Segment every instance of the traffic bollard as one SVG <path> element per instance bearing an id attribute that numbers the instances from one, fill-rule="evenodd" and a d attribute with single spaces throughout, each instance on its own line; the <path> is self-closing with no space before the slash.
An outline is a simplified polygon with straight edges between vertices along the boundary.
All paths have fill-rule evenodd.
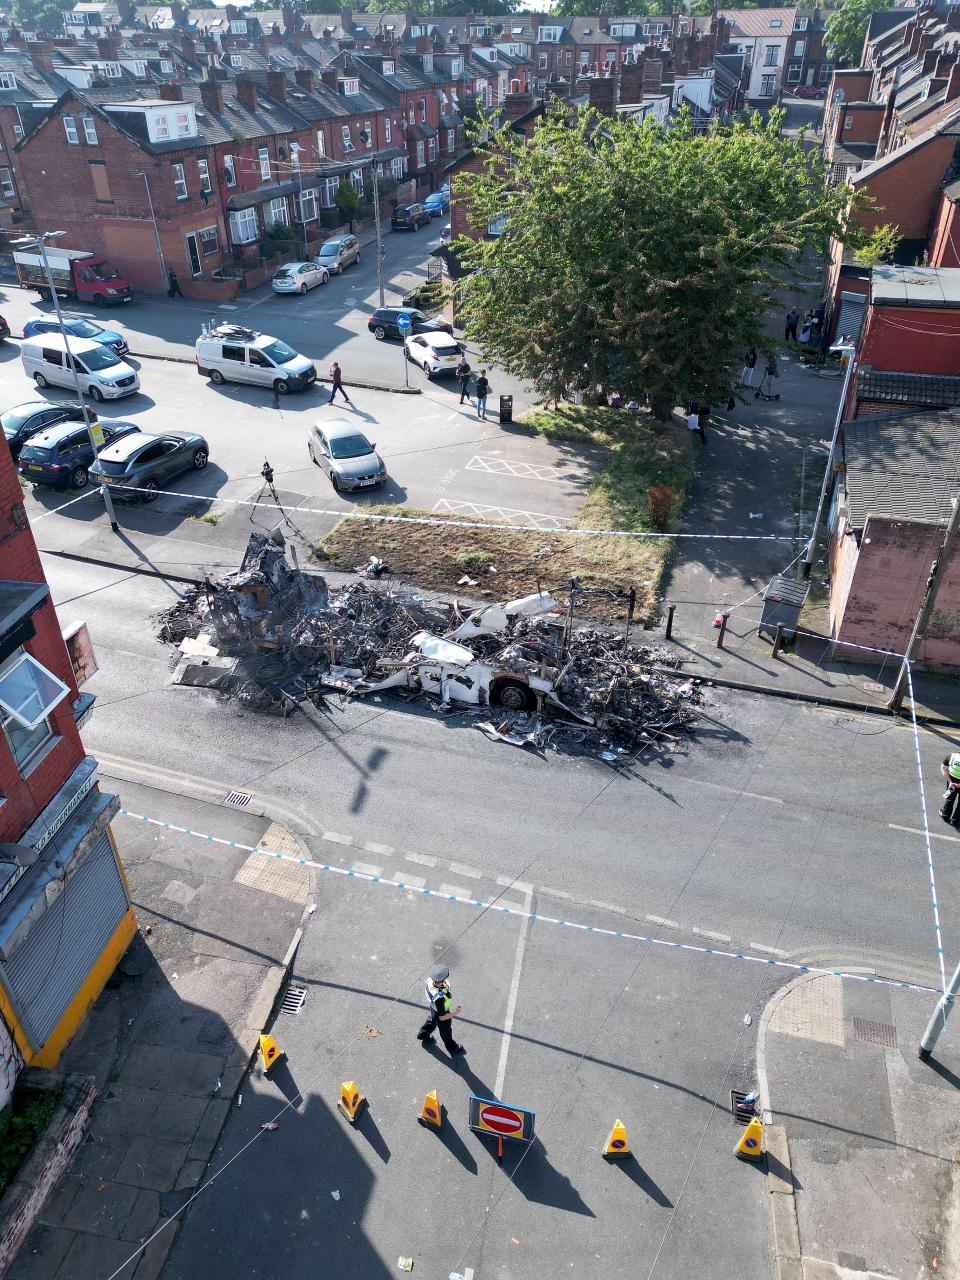
<path id="1" fill-rule="evenodd" d="M 668 640 L 672 640 L 672 634 L 673 622 L 676 605 L 672 602 L 668 602 L 668 611 L 665 634 L 665 638 Z"/>
<path id="2" fill-rule="evenodd" d="M 716 648 L 722 649 L 727 625 L 729 617 L 728 613 L 724 612 L 721 616 L 721 623 L 718 631 Z"/>
<path id="3" fill-rule="evenodd" d="M 772 651 L 772 657 L 775 659 L 779 658 L 783 645 L 784 636 L 783 633 L 783 624 L 778 624 L 776 630 Z"/>

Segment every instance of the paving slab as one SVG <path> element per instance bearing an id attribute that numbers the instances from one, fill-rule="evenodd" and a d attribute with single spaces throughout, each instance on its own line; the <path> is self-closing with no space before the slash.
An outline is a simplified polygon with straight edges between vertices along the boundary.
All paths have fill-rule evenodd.
<path id="1" fill-rule="evenodd" d="M 107 1087 L 106 1091 L 98 1097 L 94 1107 L 95 1127 L 91 1131 L 100 1134 L 133 1134 L 147 1132 L 162 1096 L 156 1089 L 119 1082 Z"/>
<path id="2" fill-rule="evenodd" d="M 113 1280 L 132 1280 L 136 1265 L 135 1261 L 127 1262 L 132 1252 L 130 1242 L 112 1240 L 84 1232 L 76 1234 L 56 1274 L 57 1280 L 102 1280 L 122 1268 Z"/>
<path id="3" fill-rule="evenodd" d="M 191 1142 L 209 1103 L 206 1097 L 176 1093 L 163 1093 L 147 1131 L 147 1135 L 174 1141 Z"/>
<path id="4" fill-rule="evenodd" d="M 88 1132 L 74 1157 L 72 1168 L 73 1172 L 79 1175 L 87 1175 L 102 1179 L 112 1178 L 128 1150 L 131 1138 L 131 1134 L 115 1132 Z"/>
<path id="5" fill-rule="evenodd" d="M 75 1237 L 75 1233 L 62 1227 L 39 1223 L 30 1234 L 28 1242 L 21 1250 L 7 1274 L 7 1280 L 46 1280 L 58 1270 Z"/>
<path id="6" fill-rule="evenodd" d="M 140 1196 L 140 1188 L 124 1183 L 87 1179 L 74 1198 L 68 1211 L 63 1217 L 63 1226 L 76 1231 L 86 1231 L 116 1239 L 126 1238 L 125 1226 Z"/>

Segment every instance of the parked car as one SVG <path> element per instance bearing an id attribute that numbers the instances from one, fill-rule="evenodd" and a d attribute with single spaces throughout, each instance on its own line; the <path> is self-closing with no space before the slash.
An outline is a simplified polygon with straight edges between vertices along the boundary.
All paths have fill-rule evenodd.
<path id="1" fill-rule="evenodd" d="M 157 490 L 185 470 L 202 471 L 208 465 L 209 451 L 207 441 L 200 435 L 176 432 L 161 436 L 139 432 L 124 437 L 102 449 L 88 471 L 94 483 L 104 483 L 113 487 L 128 486 L 135 491 L 121 490 L 115 495 L 132 501 L 153 500 Z"/>
<path id="2" fill-rule="evenodd" d="M 304 296 L 312 287 L 328 283 L 329 273 L 326 268 L 314 262 L 294 262 L 279 268 L 272 279 L 272 289 L 278 293 L 298 293 Z"/>
<path id="3" fill-rule="evenodd" d="M 38 387 L 57 386 L 74 389 L 75 382 L 70 360 L 75 364 L 82 390 L 97 402 L 137 393 L 141 384 L 136 370 L 110 348 L 86 339 L 76 338 L 70 342 L 70 353 L 68 357 L 64 334 L 48 333 L 23 339 L 20 349 L 24 371 L 35 380 Z"/>
<path id="4" fill-rule="evenodd" d="M 360 246 L 356 235 L 347 235 L 331 237 L 321 245 L 315 256 L 315 261 L 333 274 L 340 275 L 346 266 L 360 263 Z"/>
<path id="5" fill-rule="evenodd" d="M 414 203 L 403 206 L 399 206 L 394 212 L 391 219 L 391 227 L 395 230 L 408 229 L 418 231 L 421 226 L 428 225 L 431 220 L 431 215 L 423 203 Z"/>
<path id="6" fill-rule="evenodd" d="M 280 340 L 241 326 L 225 324 L 216 327 L 201 335 L 195 344 L 198 374 L 208 377 L 217 386 L 229 381 L 243 382 L 272 387 L 279 395 L 305 388 L 317 379 L 317 371 L 314 363 Z"/>
<path id="7" fill-rule="evenodd" d="M 31 320 L 24 325 L 23 336 L 30 337 L 45 333 L 62 333 L 66 331 L 69 336 L 89 340 L 111 348 L 120 356 L 128 352 L 128 344 L 119 332 L 105 328 L 81 316 L 65 316 L 63 326 L 57 320 L 44 317 Z"/>
<path id="8" fill-rule="evenodd" d="M 335 490 L 353 490 L 372 487 L 384 483 L 386 476 L 386 468 L 373 443 L 350 422 L 344 419 L 330 419 L 312 426 L 308 442 L 308 450 L 311 460 L 328 475 Z"/>
<path id="9" fill-rule="evenodd" d="M 8 323 L 4 317 L 0 316 L 0 341 L 1 341 L 10 336 L 10 328 Z"/>
<path id="10" fill-rule="evenodd" d="M 67 421 L 44 429 L 31 436 L 22 447 L 18 462 L 18 470 L 21 476 L 33 484 L 61 488 L 83 489 L 87 483 L 89 469 L 95 457 L 95 451 L 87 428 L 77 422 Z M 106 446 L 128 435 L 139 432 L 139 427 L 133 422 L 115 420 L 101 423 Z"/>
<path id="11" fill-rule="evenodd" d="M 440 319 L 431 320 L 420 310 L 413 308 L 386 307 L 377 309 L 368 320 L 368 329 L 380 341 L 388 337 L 397 338 L 404 336 L 396 323 L 398 316 L 402 313 L 410 317 L 411 323 L 410 334 L 443 332 L 452 336 L 453 330 L 452 326 L 448 321 Z"/>
<path id="12" fill-rule="evenodd" d="M 424 206 L 433 218 L 439 217 L 448 212 L 450 207 L 449 189 L 441 189 L 437 191 L 430 193 L 423 202 Z"/>
<path id="13" fill-rule="evenodd" d="M 35 400 L 14 406 L 0 414 L 0 424 L 14 460 L 18 458 L 24 443 L 35 434 L 58 423 L 82 421 L 81 411 L 78 405 L 56 404 L 46 400 Z M 94 420 L 95 416 L 90 409 L 86 409 L 88 420 Z"/>
<path id="14" fill-rule="evenodd" d="M 464 349 L 458 342 L 447 333 L 436 332 L 417 334 L 405 340 L 404 348 L 407 359 L 419 365 L 429 379 L 437 374 L 455 371 Z"/>
<path id="15" fill-rule="evenodd" d="M 452 227 L 450 223 L 448 223 L 441 229 L 440 239 L 442 243 L 450 243 L 452 236 Z"/>

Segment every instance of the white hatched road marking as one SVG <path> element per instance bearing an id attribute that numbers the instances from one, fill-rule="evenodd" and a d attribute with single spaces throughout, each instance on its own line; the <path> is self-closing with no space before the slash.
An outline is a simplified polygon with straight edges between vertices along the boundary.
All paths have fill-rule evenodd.
<path id="1" fill-rule="evenodd" d="M 572 899 L 572 894 L 552 887 L 540 885 L 539 892 L 548 895 L 568 900 Z"/>
<path id="2" fill-rule="evenodd" d="M 599 900 L 589 899 L 588 901 L 590 905 L 593 905 L 601 909 L 610 911 L 621 914 L 625 914 L 624 908 L 610 903 Z"/>
<path id="3" fill-rule="evenodd" d="M 414 889 L 421 890 L 426 886 L 426 881 L 424 877 L 413 875 L 403 875 L 402 880 L 403 884 L 408 887 Z"/>
<path id="4" fill-rule="evenodd" d="M 459 886 L 446 883 L 442 883 L 438 891 L 434 891 L 442 895 L 464 898 L 468 900 L 473 899 L 475 895 L 469 890 Z"/>
<path id="5" fill-rule="evenodd" d="M 440 499 L 434 504 L 433 513 L 481 517 L 504 523 L 525 523 L 547 531 L 569 526 L 571 522 L 568 518 L 545 513 L 444 499 Z"/>
<path id="6" fill-rule="evenodd" d="M 495 881 L 498 886 L 508 888 L 515 888 L 518 892 L 525 893 L 532 891 L 533 885 L 507 876 L 497 876 Z"/>
<path id="7" fill-rule="evenodd" d="M 394 852 L 394 847 L 374 842 L 365 842 L 362 846 L 363 850 L 369 853 L 384 856 L 391 856 Z"/>
<path id="8" fill-rule="evenodd" d="M 449 864 L 449 869 L 452 873 L 478 879 L 482 876 L 482 871 L 469 865 L 451 861 Z"/>
<path id="9" fill-rule="evenodd" d="M 333 832 L 325 831 L 322 838 L 327 841 L 349 846 L 354 844 L 352 837 Z"/>
<path id="10" fill-rule="evenodd" d="M 785 957 L 789 952 L 773 946 L 751 942 L 748 945 L 750 949 L 769 954 L 775 955 L 781 957 Z"/>
<path id="11" fill-rule="evenodd" d="M 645 919 L 650 922 L 660 926 L 675 929 L 681 929 L 679 923 L 674 921 L 651 914 L 646 914 Z"/>
<path id="12" fill-rule="evenodd" d="M 435 868 L 438 863 L 438 859 L 431 856 L 412 852 L 408 852 L 404 856 L 406 860 L 431 868 Z"/>
<path id="13" fill-rule="evenodd" d="M 380 877 L 383 873 L 383 867 L 359 861 L 355 861 L 351 867 L 352 871 L 368 876 Z"/>
<path id="14" fill-rule="evenodd" d="M 728 943 L 732 941 L 732 936 L 693 926 L 691 930 L 693 934 L 709 938 L 721 942 Z"/>
<path id="15" fill-rule="evenodd" d="M 478 455 L 467 461 L 465 469 L 518 478 L 539 480 L 557 483 L 567 483 L 577 478 L 563 473 L 557 468 L 546 465 L 540 465 L 519 461 L 513 462 L 501 458 Z"/>

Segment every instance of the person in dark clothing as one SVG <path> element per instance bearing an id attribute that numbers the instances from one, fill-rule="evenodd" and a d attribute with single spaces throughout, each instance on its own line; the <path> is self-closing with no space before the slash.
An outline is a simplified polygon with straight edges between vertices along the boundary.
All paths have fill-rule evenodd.
<path id="1" fill-rule="evenodd" d="M 352 403 L 346 393 L 342 381 L 342 371 L 337 360 L 330 367 L 329 373 L 332 383 L 332 388 L 330 398 L 327 404 L 332 403 L 338 390 L 339 390 L 344 400 L 348 403 Z"/>
<path id="2" fill-rule="evenodd" d="M 175 297 L 183 297 L 176 274 L 172 269 L 168 275 L 168 285 L 167 289 L 168 297 L 171 301 Z"/>
<path id="3" fill-rule="evenodd" d="M 462 355 L 455 372 L 456 377 L 460 387 L 460 404 L 463 404 L 465 400 L 469 403 L 469 386 L 472 375 L 472 369 L 465 355 Z"/>
<path id="4" fill-rule="evenodd" d="M 482 369 L 477 379 L 476 384 L 477 409 L 478 417 L 482 420 L 486 420 L 486 405 L 489 392 L 489 384 L 486 374 L 486 370 Z"/>
<path id="5" fill-rule="evenodd" d="M 744 360 L 744 364 L 740 376 L 740 383 L 745 386 L 752 386 L 754 372 L 758 359 L 758 353 L 755 347 L 751 346 L 746 353 Z"/>
<path id="6" fill-rule="evenodd" d="M 452 999 L 448 980 L 450 971 L 445 964 L 437 964 L 431 969 L 425 988 L 430 1014 L 420 1029 L 417 1037 L 424 1045 L 433 1043 L 433 1032 L 438 1031 L 445 1046 L 451 1055 L 465 1052 L 464 1047 L 453 1039 L 452 1018 L 460 1013 L 461 1005 L 451 1009 Z"/>
<path id="7" fill-rule="evenodd" d="M 939 811 L 942 819 L 950 825 L 956 825 L 960 817 L 960 752 L 954 752 L 944 757 L 941 766 L 941 774 L 947 781 L 948 785 Z"/>
<path id="8" fill-rule="evenodd" d="M 798 341 L 797 330 L 800 317 L 796 309 L 792 306 L 786 315 L 785 326 L 785 336 L 784 341 Z"/>
<path id="9" fill-rule="evenodd" d="M 709 405 L 700 405 L 697 412 L 698 424 L 698 429 L 702 442 L 705 444 L 707 440 L 706 429 L 709 424 L 711 411 Z"/>

